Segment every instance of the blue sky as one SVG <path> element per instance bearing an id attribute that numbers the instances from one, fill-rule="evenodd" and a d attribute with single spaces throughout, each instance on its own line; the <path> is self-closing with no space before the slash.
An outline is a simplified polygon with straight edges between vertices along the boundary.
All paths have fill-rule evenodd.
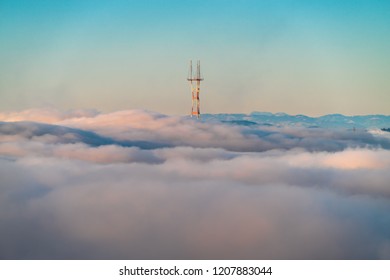
<path id="1" fill-rule="evenodd" d="M 390 1 L 278 1 L 272 0 L 256 1 L 16 1 L 0 0 L 0 110 L 17 110 L 31 107 L 52 106 L 62 108 L 95 108 L 105 111 L 135 108 L 143 108 L 170 114 L 188 114 L 191 104 L 190 93 L 186 78 L 189 59 L 200 59 L 205 80 L 201 90 L 201 104 L 203 113 L 226 113 L 259 111 L 284 112 L 296 114 L 320 115 L 330 113 L 359 114 L 390 114 L 390 85 L 388 81 L 390 69 Z"/>

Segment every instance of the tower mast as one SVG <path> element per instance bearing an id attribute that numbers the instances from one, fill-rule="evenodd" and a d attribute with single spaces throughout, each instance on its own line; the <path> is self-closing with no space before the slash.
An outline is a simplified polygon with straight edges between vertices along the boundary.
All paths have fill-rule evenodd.
<path id="1" fill-rule="evenodd" d="M 200 66 L 200 60 L 197 61 L 197 66 L 196 70 L 195 75 L 193 75 L 192 60 L 190 60 L 189 70 L 189 74 L 187 80 L 189 81 L 192 95 L 192 103 L 191 116 L 195 116 L 200 119 L 200 101 L 199 97 L 200 93 L 200 82 L 204 79 L 201 77 Z"/>

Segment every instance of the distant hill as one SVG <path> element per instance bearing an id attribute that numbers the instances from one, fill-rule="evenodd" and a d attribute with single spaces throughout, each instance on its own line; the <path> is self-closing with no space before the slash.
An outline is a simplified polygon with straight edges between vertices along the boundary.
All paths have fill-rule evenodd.
<path id="1" fill-rule="evenodd" d="M 390 115 L 370 115 L 348 116 L 340 114 L 331 114 L 318 117 L 311 117 L 304 115 L 291 115 L 283 113 L 253 112 L 250 114 L 206 114 L 202 115 L 202 119 L 207 120 L 211 120 L 240 125 L 249 126 L 247 125 L 274 126 L 295 126 L 313 128 L 323 127 L 324 128 L 338 128 L 361 129 L 379 129 L 385 127 L 384 131 L 388 131 L 386 127 L 390 126 Z"/>

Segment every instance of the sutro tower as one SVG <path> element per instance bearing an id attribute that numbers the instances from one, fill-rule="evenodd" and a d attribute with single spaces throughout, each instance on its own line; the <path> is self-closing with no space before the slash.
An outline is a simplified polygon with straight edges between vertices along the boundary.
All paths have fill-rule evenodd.
<path id="1" fill-rule="evenodd" d="M 189 71 L 187 80 L 189 81 L 192 94 L 192 103 L 191 116 L 196 116 L 198 119 L 200 116 L 200 101 L 199 97 L 200 91 L 200 82 L 204 79 L 201 77 L 200 68 L 200 62 L 198 59 L 197 63 L 197 67 L 195 75 L 193 75 L 192 63 L 191 59 L 189 67 Z"/>

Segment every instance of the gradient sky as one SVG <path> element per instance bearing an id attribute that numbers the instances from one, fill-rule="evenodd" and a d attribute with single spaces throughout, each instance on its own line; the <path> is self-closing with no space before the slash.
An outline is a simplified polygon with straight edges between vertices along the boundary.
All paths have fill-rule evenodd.
<path id="1" fill-rule="evenodd" d="M 40 0 L 32 1 L 0 0 L 0 110 L 18 110 L 33 107 L 52 106 L 64 109 L 77 108 L 96 108 L 103 111 L 137 108 L 143 108 L 169 114 L 188 114 L 191 106 L 190 93 L 186 78 L 189 59 L 200 59 L 205 80 L 202 85 L 201 102 L 203 113 L 226 113 L 264 111 L 308 114 L 313 116 L 331 113 L 356 114 L 390 114 L 390 85 L 388 76 L 390 72 L 390 0 L 350 1 L 278 1 L 274 0 L 222 1 L 65 1 Z"/>

